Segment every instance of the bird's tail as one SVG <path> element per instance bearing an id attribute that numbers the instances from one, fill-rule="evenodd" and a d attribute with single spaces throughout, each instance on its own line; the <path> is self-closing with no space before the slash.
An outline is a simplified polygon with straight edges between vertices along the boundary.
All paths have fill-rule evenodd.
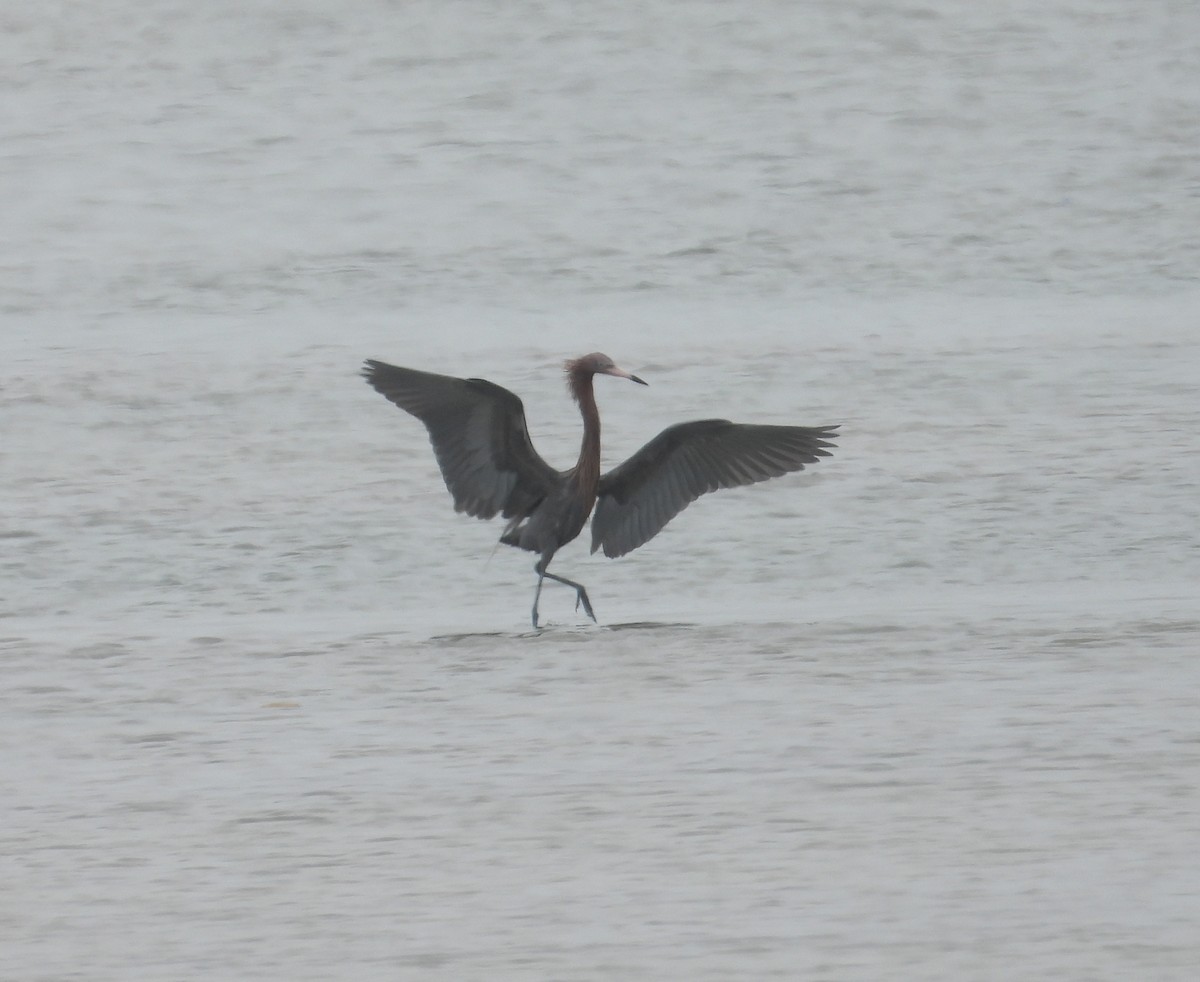
<path id="1" fill-rule="evenodd" d="M 520 548 L 520 540 L 521 534 L 520 523 L 521 519 L 518 517 L 509 522 L 499 539 L 497 545 L 504 544 Z"/>
<path id="2" fill-rule="evenodd" d="M 526 526 L 523 517 L 519 516 L 511 520 L 500 537 L 498 544 L 503 544 L 536 552 L 540 550 L 523 541 Z"/>

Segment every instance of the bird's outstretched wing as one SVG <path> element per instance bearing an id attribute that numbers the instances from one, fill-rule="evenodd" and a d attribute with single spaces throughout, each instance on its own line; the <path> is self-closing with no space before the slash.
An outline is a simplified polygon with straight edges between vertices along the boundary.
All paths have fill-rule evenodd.
<path id="1" fill-rule="evenodd" d="M 521 400 L 511 391 L 482 379 L 463 379 L 403 368 L 368 358 L 361 373 L 369 384 L 393 403 L 419 419 L 426 426 L 444 481 L 454 500 L 456 510 L 480 518 L 492 518 L 498 513 L 508 518 L 526 515 L 561 479 L 560 474 L 539 456 L 531 444 Z"/>
<path id="2" fill-rule="evenodd" d="M 802 469 L 829 454 L 837 426 L 813 427 L 737 424 L 724 420 L 702 420 L 675 425 L 663 431 L 625 462 L 601 477 L 592 527 L 592 553 L 601 548 L 608 557 L 620 557 L 650 540 L 676 515 L 703 494 L 719 489 L 747 485 Z"/>

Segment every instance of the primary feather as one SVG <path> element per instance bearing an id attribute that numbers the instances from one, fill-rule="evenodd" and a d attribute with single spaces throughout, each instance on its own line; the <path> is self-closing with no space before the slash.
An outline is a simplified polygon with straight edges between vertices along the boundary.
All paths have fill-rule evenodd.
<path id="1" fill-rule="evenodd" d="M 607 557 L 620 557 L 649 541 L 677 514 L 704 493 L 751 484 L 797 470 L 830 454 L 831 440 L 836 434 L 837 426 L 811 427 L 735 424 L 727 420 L 714 419 L 683 423 L 667 428 L 622 464 L 601 477 L 592 525 L 592 553 L 601 548 Z"/>
<path id="2" fill-rule="evenodd" d="M 370 385 L 396 405 L 418 418 L 426 427 L 444 480 L 457 510 L 479 518 L 491 518 L 498 514 L 510 519 L 528 514 L 560 480 L 560 474 L 541 458 L 531 444 L 521 400 L 511 391 L 482 379 L 463 379 L 408 369 L 368 359 L 362 375 Z"/>

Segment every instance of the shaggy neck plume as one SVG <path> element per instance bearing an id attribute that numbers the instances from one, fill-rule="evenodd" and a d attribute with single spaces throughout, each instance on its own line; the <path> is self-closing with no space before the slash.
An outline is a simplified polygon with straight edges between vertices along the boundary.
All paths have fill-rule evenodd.
<path id="1" fill-rule="evenodd" d="M 594 394 L 593 381 L 594 373 L 581 365 L 582 359 L 574 359 L 565 363 L 568 388 L 579 406 L 584 426 L 584 433 L 578 462 L 575 469 L 575 479 L 585 486 L 594 486 L 599 479 L 600 420 Z"/>

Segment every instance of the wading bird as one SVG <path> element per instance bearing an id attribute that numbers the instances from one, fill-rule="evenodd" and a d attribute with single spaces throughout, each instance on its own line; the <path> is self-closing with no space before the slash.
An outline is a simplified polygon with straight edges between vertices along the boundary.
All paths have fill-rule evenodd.
<path id="1" fill-rule="evenodd" d="M 601 548 L 607 557 L 620 557 L 652 539 L 671 519 L 701 495 L 722 488 L 747 485 L 795 471 L 828 455 L 837 426 L 810 427 L 740 424 L 716 418 L 671 425 L 614 470 L 600 474 L 600 421 L 593 389 L 593 376 L 603 374 L 648 384 L 614 364 L 606 354 L 594 353 L 565 362 L 566 383 L 582 414 L 584 432 L 578 461 L 571 470 L 559 472 L 544 461 L 532 446 L 521 401 L 513 392 L 483 379 L 448 377 L 367 359 L 362 375 L 375 390 L 425 424 L 442 474 L 457 511 L 488 520 L 499 514 L 509 520 L 499 542 L 539 554 L 532 623 L 538 627 L 538 603 L 545 578 L 573 587 L 587 615 L 596 620 L 584 585 L 546 571 L 557 550 L 578 536 L 592 512 L 592 553 Z"/>

